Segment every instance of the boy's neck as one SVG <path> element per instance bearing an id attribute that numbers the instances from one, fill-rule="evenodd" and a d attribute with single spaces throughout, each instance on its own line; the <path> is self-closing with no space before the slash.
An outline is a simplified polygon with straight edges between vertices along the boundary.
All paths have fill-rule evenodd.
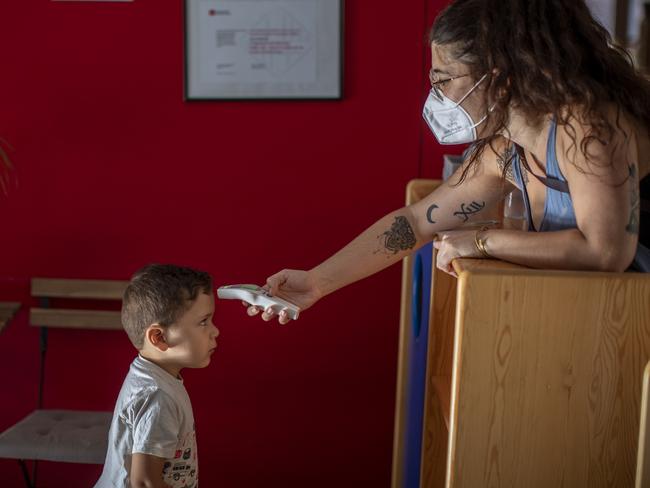
<path id="1" fill-rule="evenodd" d="M 180 378 L 180 372 L 182 368 L 177 365 L 164 360 L 165 359 L 151 354 L 143 349 L 139 351 L 140 356 L 155 364 L 170 374 L 173 378 L 178 379 Z"/>

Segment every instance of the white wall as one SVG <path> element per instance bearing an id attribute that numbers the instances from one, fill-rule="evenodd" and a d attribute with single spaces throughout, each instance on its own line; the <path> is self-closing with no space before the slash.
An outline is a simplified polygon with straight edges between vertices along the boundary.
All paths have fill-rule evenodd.
<path id="1" fill-rule="evenodd" d="M 629 25 L 628 32 L 628 38 L 631 43 L 635 43 L 639 40 L 640 32 L 640 25 L 643 19 L 643 4 L 648 0 L 629 0 L 630 2 L 628 24 Z"/>
<path id="2" fill-rule="evenodd" d="M 616 4 L 616 0 L 586 0 L 587 5 L 590 7 L 594 15 L 609 31 L 613 37 L 615 30 Z M 638 41 L 640 30 L 640 24 L 643 18 L 643 4 L 648 0 L 628 0 L 629 4 L 628 29 L 628 44 L 633 44 Z"/>
<path id="3" fill-rule="evenodd" d="M 615 0 L 586 0 L 587 5 L 589 6 L 593 14 L 596 18 L 613 36 L 615 31 L 616 4 Z"/>

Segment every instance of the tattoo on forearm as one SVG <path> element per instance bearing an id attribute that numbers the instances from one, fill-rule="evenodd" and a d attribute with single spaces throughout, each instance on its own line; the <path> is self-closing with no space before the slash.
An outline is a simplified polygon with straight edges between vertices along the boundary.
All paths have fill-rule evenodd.
<path id="1" fill-rule="evenodd" d="M 462 202 L 460 211 L 454 212 L 453 215 L 459 217 L 463 222 L 467 222 L 468 218 L 482 210 L 486 206 L 485 202 L 480 202 L 473 201 L 467 205 Z"/>
<path id="2" fill-rule="evenodd" d="M 628 224 L 626 226 L 626 232 L 633 234 L 638 234 L 639 230 L 639 212 L 640 208 L 639 189 L 637 181 L 637 171 L 635 165 L 629 165 L 629 172 L 630 182 L 632 186 L 630 194 L 630 212 Z"/>
<path id="3" fill-rule="evenodd" d="M 417 240 L 409 222 L 407 218 L 403 216 L 397 216 L 390 229 L 379 236 L 384 248 L 393 254 L 414 248 Z"/>
<path id="4" fill-rule="evenodd" d="M 434 224 L 437 222 L 432 219 L 432 213 L 435 209 L 439 208 L 436 204 L 432 204 L 427 210 L 426 214 L 427 220 L 429 223 Z"/>

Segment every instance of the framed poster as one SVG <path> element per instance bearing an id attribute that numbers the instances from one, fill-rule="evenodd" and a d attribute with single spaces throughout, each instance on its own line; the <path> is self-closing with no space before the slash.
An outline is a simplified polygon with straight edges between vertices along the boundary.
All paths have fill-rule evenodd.
<path id="1" fill-rule="evenodd" d="M 302 99 L 340 99 L 342 95 L 343 0 L 185 0 L 185 100 Z"/>

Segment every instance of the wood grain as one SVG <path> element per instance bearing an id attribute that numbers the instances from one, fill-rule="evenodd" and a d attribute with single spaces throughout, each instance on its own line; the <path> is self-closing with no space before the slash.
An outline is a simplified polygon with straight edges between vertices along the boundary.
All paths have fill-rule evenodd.
<path id="1" fill-rule="evenodd" d="M 66 279 L 32 278 L 31 283 L 31 296 L 37 297 L 81 299 L 121 300 L 124 292 L 128 284 L 128 281 L 109 280 L 88 280 Z"/>
<path id="2" fill-rule="evenodd" d="M 30 308 L 30 325 L 43 327 L 66 328 L 118 330 L 122 328 L 120 311 L 80 310 L 42 308 Z"/>
<path id="3" fill-rule="evenodd" d="M 447 487 L 506 486 L 545 487 L 556 486 L 579 487 L 633 486 L 636 466 L 642 375 L 650 356 L 650 276 L 631 273 L 622 274 L 538 271 L 519 269 L 490 271 L 486 267 L 479 272 L 464 271 L 459 277 L 450 428 L 450 451 Z"/>
<path id="4" fill-rule="evenodd" d="M 391 485 L 394 488 L 400 487 L 404 474 L 404 455 L 405 451 L 404 440 L 406 421 L 406 386 L 408 382 L 408 360 L 411 348 L 410 340 L 411 316 L 412 258 L 407 257 L 403 260 L 402 267 L 400 321 L 398 355 L 394 427 Z M 441 180 L 427 180 L 420 179 L 409 182 L 406 191 L 406 205 L 411 205 L 428 195 L 441 184 Z"/>
<path id="5" fill-rule="evenodd" d="M 447 430 L 449 429 L 449 424 L 451 400 L 451 378 L 447 376 L 435 376 L 430 380 L 436 396 L 439 400 L 440 407 Z"/>
<path id="6" fill-rule="evenodd" d="M 650 456 L 644 453 L 648 424 L 641 416 L 641 385 L 650 386 L 650 369 L 643 375 L 650 358 L 650 275 L 635 273 L 607 273 L 537 270 L 495 260 L 459 259 L 453 262 L 458 281 L 433 267 L 420 487 L 432 488 L 519 487 L 628 487 L 641 478 L 650 471 Z M 410 261 L 404 263 L 392 487 L 397 488 L 402 477 L 401 434 L 404 425 L 403 396 L 409 346 L 410 290 Z M 424 185 L 412 188 L 410 194 L 424 196 L 429 192 Z"/>
<path id="7" fill-rule="evenodd" d="M 450 417 L 450 399 L 449 392 L 443 392 L 438 386 L 448 387 L 451 383 L 453 364 L 453 351 L 456 293 L 456 279 L 436 268 L 434 264 L 431 302 L 430 309 L 429 342 L 427 364 L 427 384 L 423 425 L 423 436 L 421 466 L 421 487 L 436 488 L 444 486 L 447 466 L 448 432 Z M 432 263 L 436 262 L 436 252 L 434 248 Z"/>
<path id="8" fill-rule="evenodd" d="M 20 302 L 0 302 L 0 333 L 4 330 L 11 320 L 15 315 L 21 306 Z"/>
<path id="9" fill-rule="evenodd" d="M 639 445 L 637 455 L 636 488 L 650 488 L 650 423 L 648 419 L 650 403 L 650 362 L 645 369 L 643 377 L 642 396 L 639 432 Z"/>

